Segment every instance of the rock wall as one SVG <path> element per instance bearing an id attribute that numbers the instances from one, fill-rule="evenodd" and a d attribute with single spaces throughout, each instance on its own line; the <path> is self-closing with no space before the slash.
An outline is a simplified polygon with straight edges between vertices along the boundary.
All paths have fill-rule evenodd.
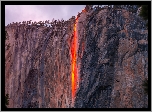
<path id="1" fill-rule="evenodd" d="M 145 22 L 136 13 L 132 13 L 125 9 L 116 9 L 106 7 L 102 8 L 88 8 L 86 12 L 84 9 L 79 15 L 77 26 L 78 49 L 77 54 L 78 80 L 77 91 L 74 108 L 140 108 L 148 106 L 148 96 L 144 92 L 142 85 L 142 81 L 146 78 L 148 78 L 148 32 L 145 26 Z M 18 108 L 69 108 L 73 107 L 71 104 L 71 52 L 71 47 L 73 36 L 75 18 L 73 17 L 67 21 L 53 21 L 52 23 L 46 22 L 46 24 L 40 22 L 30 24 L 30 22 L 16 23 L 11 24 L 5 27 L 8 34 L 5 44 L 6 44 L 5 53 L 5 93 L 8 93 L 10 97 L 9 107 Z"/>
<path id="2" fill-rule="evenodd" d="M 20 108 L 41 108 L 45 107 L 46 108 L 51 108 L 49 107 L 55 108 L 59 107 L 66 108 L 71 106 L 71 80 L 70 76 L 71 72 L 70 52 L 70 43 L 73 34 L 72 30 L 72 26 L 74 22 L 72 18 L 71 20 L 63 22 L 63 25 L 60 27 L 58 23 L 54 23 L 51 27 L 47 27 L 43 25 L 38 25 L 18 24 L 20 25 L 13 24 L 5 28 L 8 34 L 8 38 L 5 45 L 10 44 L 10 48 L 8 50 L 6 47 L 5 58 L 6 56 L 5 71 L 5 80 L 6 84 L 5 88 L 5 92 L 10 95 L 10 103 L 9 107 Z"/>
<path id="3" fill-rule="evenodd" d="M 83 52 L 83 55 L 78 59 L 80 63 L 80 83 L 79 88 L 77 92 L 77 97 L 75 101 L 75 107 L 78 108 L 137 108 L 148 107 L 148 96 L 144 92 L 142 85 L 143 80 L 149 77 L 148 76 L 148 32 L 145 26 L 145 22 L 135 13 L 130 12 L 124 9 L 113 9 L 108 7 L 106 8 L 98 8 L 91 11 L 80 16 L 79 21 L 78 28 L 78 32 L 80 29 L 79 37 L 80 41 L 79 52 Z"/>

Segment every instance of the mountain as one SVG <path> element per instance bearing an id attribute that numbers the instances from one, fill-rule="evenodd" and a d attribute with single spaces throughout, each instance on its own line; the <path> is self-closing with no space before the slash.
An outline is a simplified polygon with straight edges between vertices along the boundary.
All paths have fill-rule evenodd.
<path id="1" fill-rule="evenodd" d="M 146 23 L 136 12 L 132 12 L 126 8 L 101 7 L 86 6 L 84 10 L 75 17 L 74 16 L 67 21 L 61 20 L 62 21 L 56 20 L 41 22 L 24 21 L 23 23 L 16 23 L 10 24 L 5 27 L 5 31 L 7 32 L 5 43 L 5 93 L 8 93 L 10 98 L 8 107 L 15 108 L 94 108 L 139 108 L 148 107 L 148 95 L 144 91 L 142 84 L 143 80 L 148 79 L 148 31 L 145 25 Z"/>

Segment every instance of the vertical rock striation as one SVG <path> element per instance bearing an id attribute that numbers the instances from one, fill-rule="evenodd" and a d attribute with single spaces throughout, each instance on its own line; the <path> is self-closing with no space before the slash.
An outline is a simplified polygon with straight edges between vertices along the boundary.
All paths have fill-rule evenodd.
<path id="1" fill-rule="evenodd" d="M 51 107 L 55 108 L 60 107 L 65 108 L 71 106 L 71 69 L 70 46 L 73 33 L 72 30 L 72 26 L 74 22 L 74 19 L 60 23 L 61 22 L 52 22 L 52 27 L 48 27 L 38 24 L 34 25 L 22 24 L 17 25 L 15 24 L 5 27 L 9 37 L 10 38 L 6 40 L 6 44 L 10 44 L 11 47 L 5 52 L 6 61 L 5 64 L 5 80 L 6 84 L 5 88 L 5 92 L 10 95 L 10 103 L 9 107 L 20 108 L 43 108 L 43 107 L 47 108 Z"/>
<path id="2" fill-rule="evenodd" d="M 148 32 L 145 26 L 145 22 L 136 13 L 132 13 L 130 10 L 124 9 L 104 7 L 102 8 L 99 7 L 91 8 L 88 5 L 85 10 L 78 14 L 78 18 L 76 28 L 78 42 L 76 54 L 77 58 L 76 62 L 78 78 L 77 79 L 75 102 L 74 107 L 79 108 L 140 108 L 148 106 L 148 97 L 144 92 L 142 85 L 144 79 L 148 78 Z M 49 21 L 29 24 L 32 22 L 14 23 L 5 27 L 8 34 L 5 44 L 6 44 L 5 53 L 5 93 L 8 93 L 10 97 L 9 107 L 16 108 L 69 108 L 73 107 L 72 102 L 72 89 L 71 91 L 72 83 L 71 79 L 72 67 L 72 53 L 71 53 L 74 36 L 75 16 L 66 21 L 59 21 L 53 20 L 50 24 Z"/>
<path id="3" fill-rule="evenodd" d="M 148 40 L 147 42 L 148 34 L 147 30 L 145 27 L 145 22 L 135 13 L 130 12 L 126 9 L 115 9 L 107 7 L 102 8 L 96 8 L 80 16 L 79 21 L 78 27 L 79 37 L 78 35 L 79 41 L 79 49 L 78 51 L 80 56 L 79 60 L 80 64 L 80 80 L 79 89 L 76 96 L 75 107 L 78 108 L 140 108 L 148 106 L 148 96 L 144 92 L 142 85 L 143 80 L 148 77 Z"/>

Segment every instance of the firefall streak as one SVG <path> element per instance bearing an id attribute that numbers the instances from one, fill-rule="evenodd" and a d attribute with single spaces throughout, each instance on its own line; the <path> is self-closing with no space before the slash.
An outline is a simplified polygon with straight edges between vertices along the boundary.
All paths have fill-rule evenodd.
<path id="1" fill-rule="evenodd" d="M 72 56 L 72 105 L 74 102 L 76 90 L 77 80 L 78 75 L 77 77 L 78 74 L 77 73 L 77 66 L 76 62 L 77 58 L 77 37 L 76 33 L 77 35 L 76 30 L 78 18 L 77 16 L 76 21 L 74 25 L 74 38 L 73 39 L 71 52 Z"/>
<path id="2" fill-rule="evenodd" d="M 72 60 L 72 65 L 71 63 L 72 67 L 71 66 L 72 70 L 72 107 L 74 104 L 75 96 L 77 87 L 78 77 L 77 60 L 76 62 L 77 58 L 77 50 L 78 46 L 77 48 L 78 41 L 77 34 L 77 27 L 78 17 L 80 17 L 80 15 L 78 15 L 76 19 L 76 21 L 74 25 L 74 37 L 72 41 L 71 51 L 72 57 L 71 56 Z M 85 13 L 87 11 L 84 9 L 83 8 L 82 13 Z"/>

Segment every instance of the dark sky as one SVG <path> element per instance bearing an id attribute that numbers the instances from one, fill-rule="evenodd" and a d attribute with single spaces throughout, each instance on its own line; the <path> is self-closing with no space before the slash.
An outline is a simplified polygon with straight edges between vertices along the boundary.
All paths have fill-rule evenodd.
<path id="1" fill-rule="evenodd" d="M 6 5 L 5 8 L 5 25 L 6 25 L 13 22 L 19 22 L 32 20 L 33 21 L 43 21 L 48 20 L 52 21 L 53 17 L 55 19 L 62 19 L 67 20 L 73 16 L 75 16 L 85 8 L 85 5 Z"/>

